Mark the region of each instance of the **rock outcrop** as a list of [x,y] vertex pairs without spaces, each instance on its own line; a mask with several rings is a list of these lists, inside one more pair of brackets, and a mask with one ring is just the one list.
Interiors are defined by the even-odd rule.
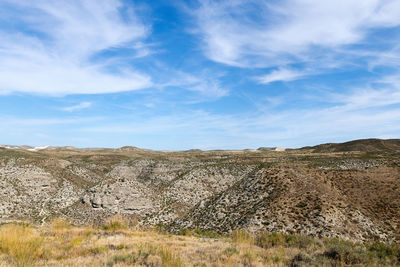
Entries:
[[316,236],[339,237],[362,241],[374,239],[385,240],[399,239],[400,223],[400,160],[397,154],[379,154],[373,155],[356,153],[336,154],[316,154],[301,150],[277,151],[269,150],[247,151],[221,151],[155,152],[128,147],[117,151],[86,151],[54,150],[35,152],[0,148],[0,222],[16,220],[29,220],[42,224],[56,217],[66,217],[77,224],[98,223],[117,213],[143,226],[162,225],[172,231],[187,228],[226,233],[238,228],[244,228],[250,231],[279,231],[289,233],[299,233]]

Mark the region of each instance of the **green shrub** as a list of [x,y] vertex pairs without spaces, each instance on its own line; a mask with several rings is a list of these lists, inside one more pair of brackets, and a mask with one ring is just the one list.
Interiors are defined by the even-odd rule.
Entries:
[[273,232],[273,233],[262,232],[257,235],[256,240],[256,245],[263,248],[278,247],[280,246],[285,247],[294,247],[302,249],[307,248],[316,242],[310,237],[294,234],[285,234]]
[[192,235],[192,233],[190,229],[186,228],[180,228],[178,233],[176,234],[184,236],[188,236]]
[[226,248],[223,252],[223,254],[228,255],[226,256],[231,256],[235,254],[237,254],[240,252],[236,249],[238,248],[232,247],[228,247],[230,248]]
[[294,267],[301,266],[310,266],[313,261],[311,257],[301,252],[300,252],[293,258],[290,264],[290,266]]
[[89,248],[88,251],[89,253],[94,254],[99,254],[108,250],[108,248],[103,246],[98,246],[100,247]]
[[302,249],[303,249],[307,248],[316,243],[312,238],[307,236],[294,234],[290,234],[285,236],[285,246],[288,247],[296,247]]
[[192,235],[192,234],[198,237],[217,238],[222,236],[221,235],[215,232],[211,231],[204,231],[198,228],[197,228],[192,232],[191,230],[190,234]]
[[110,217],[107,221],[102,227],[103,230],[111,231],[115,231],[127,229],[128,227],[128,222],[121,217],[123,216],[117,215]]
[[400,246],[396,244],[387,245],[387,244],[386,244],[378,242],[367,245],[369,251],[374,254],[381,259],[384,259],[389,258],[394,260],[397,258],[400,262]]
[[331,239],[326,242],[326,249],[323,256],[329,259],[345,263],[346,264],[364,264],[370,262],[371,256],[367,252],[365,248],[357,244],[347,241],[336,239]]
[[114,266],[115,264],[122,263],[129,265],[134,265],[137,261],[138,257],[134,254],[130,253],[131,254],[116,255],[110,260],[107,262],[107,266],[110,267]]

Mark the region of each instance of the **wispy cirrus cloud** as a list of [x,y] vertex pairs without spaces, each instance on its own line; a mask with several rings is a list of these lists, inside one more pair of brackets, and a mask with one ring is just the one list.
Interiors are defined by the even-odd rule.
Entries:
[[[194,148],[209,149],[242,148],[256,147],[261,145],[291,147],[298,147],[330,141],[346,141],[359,138],[379,137],[383,136],[390,137],[396,137],[400,128],[400,108],[394,108],[390,110],[380,109],[364,109],[356,102],[336,102],[334,107],[326,108],[318,107],[287,110],[276,112],[247,113],[236,116],[215,114],[199,110],[188,111],[184,114],[168,114],[161,116],[154,116],[146,119],[135,117],[128,118],[129,123],[121,122],[104,121],[101,126],[88,127],[84,126],[74,129],[74,133],[95,133],[102,136],[130,136],[130,140],[136,140],[134,145],[156,149],[185,149]],[[171,144],[163,140],[156,144],[152,139],[157,139],[163,136],[168,140],[180,140],[179,144]],[[355,92],[353,97],[356,98],[360,92]],[[378,107],[386,106],[381,102]],[[190,134],[190,139],[186,138]]]
[[[142,9],[137,4],[145,5],[144,1],[106,0],[66,0],[54,1],[2,0],[0,6],[0,114],[13,114],[13,117],[2,116],[2,138],[6,143],[53,144],[88,146],[120,146],[130,144],[143,147],[165,149],[198,148],[241,148],[263,146],[298,146],[368,137],[396,137],[400,131],[400,2],[396,0],[291,0],[274,1],[252,0],[209,0],[187,1],[188,13],[170,12],[176,5],[168,6],[165,1],[154,1]],[[108,96],[66,96],[72,94],[97,94],[116,93]],[[149,91],[127,92],[148,87]],[[95,113],[104,117],[90,118]]]
[[[254,111],[249,111],[238,114],[220,114],[199,109],[178,113],[171,111],[162,115],[153,115],[145,119],[140,116],[131,116],[122,122],[107,120],[100,126],[83,127],[73,130],[77,132],[102,134],[106,136],[120,135],[125,136],[133,136],[135,140],[140,140],[135,145],[158,149],[180,149],[197,148],[208,149],[243,148],[262,146],[298,147],[326,142],[338,142],[361,138],[379,137],[396,138],[400,129],[400,82],[377,83],[374,81],[368,84],[368,89],[362,88],[352,88],[349,92],[337,93],[325,93],[322,97],[328,105],[308,105],[314,101],[306,103],[302,106],[280,109],[275,107],[284,105],[284,99],[278,98],[259,99],[261,109]],[[166,135],[168,140],[180,140],[178,146],[167,143],[152,144],[151,139],[160,137]],[[267,104],[272,106],[269,110],[261,107]],[[147,136],[151,136],[147,141]]]
[[149,26],[145,25],[137,15],[133,4],[117,0],[83,1],[74,0],[68,1],[56,1],[40,0],[36,1],[18,0],[14,1],[4,0],[0,5],[0,26],[0,92],[23,92],[56,95],[106,93],[142,89],[151,85],[151,79],[148,75],[138,72],[128,65],[133,62],[124,62],[120,60],[118,64],[109,64],[110,57],[93,60],[94,56],[104,51],[121,48],[129,49],[139,57],[148,53],[148,48],[142,44],[150,32]]
[[[318,62],[320,68],[330,64],[339,58],[343,57],[343,51],[336,50],[343,46],[366,42],[366,38],[374,29],[395,27],[400,25],[400,2],[395,0],[345,0],[333,1],[303,0],[289,0],[273,2],[257,0],[245,1],[241,0],[229,1],[210,1],[206,0],[200,2],[198,8],[193,12],[197,22],[197,32],[202,37],[204,53],[207,57],[214,61],[234,66],[247,67],[265,67],[282,66],[293,63],[304,62]],[[334,53],[340,53],[340,57]]]
[[225,86],[221,84],[220,79],[223,74],[219,73],[210,73],[206,68],[196,73],[191,73],[183,71],[177,70],[172,70],[170,69],[164,73],[168,73],[167,77],[162,77],[163,81],[154,85],[160,88],[177,87],[196,94],[195,99],[190,96],[183,102],[190,103],[195,103],[211,101],[224,97],[229,95],[229,89]]
[[91,102],[84,101],[86,102],[82,102],[76,105],[71,106],[62,108],[59,110],[70,112],[76,111],[89,108],[93,105],[92,104]]
[[37,137],[30,144],[40,145],[55,144],[66,144],[82,146],[121,146],[129,144],[145,148],[160,149],[185,149],[194,148],[211,149],[244,148],[263,146],[297,147],[325,142],[347,141],[353,139],[375,137],[396,138],[400,129],[400,83],[394,80],[387,80],[386,84],[374,81],[368,84],[368,89],[362,88],[352,88],[350,92],[334,92],[323,95],[328,105],[315,105],[312,100],[302,105],[281,109],[285,104],[284,99],[259,99],[260,104],[277,104],[278,108],[251,110],[236,114],[212,112],[201,108],[191,109],[186,109],[182,112],[176,109],[166,109],[161,113],[129,112],[124,111],[124,115],[116,117],[111,115],[107,115],[100,117],[73,117],[68,114],[67,118],[62,119],[50,116],[39,119],[31,119],[15,117],[1,117],[3,123],[0,127],[6,135],[11,135],[15,143],[21,143],[24,138],[19,136],[23,132],[44,134],[44,137]]
[[311,72],[304,70],[298,71],[300,70],[296,70],[285,68],[279,68],[278,70],[274,70],[267,74],[262,76],[256,77],[256,79],[259,83],[263,84],[267,84],[278,81],[284,81],[282,82],[288,81],[292,81],[300,79],[311,74]]

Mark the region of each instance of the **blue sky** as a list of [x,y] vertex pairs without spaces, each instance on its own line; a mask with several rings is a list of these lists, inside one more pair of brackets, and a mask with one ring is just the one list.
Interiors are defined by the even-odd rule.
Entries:
[[45,0],[1,0],[0,5],[0,131],[0,143],[20,145],[72,145],[80,147],[116,147],[128,145],[154,149],[238,149],[265,146],[297,147],[328,142],[338,142],[361,138],[400,138],[400,0],[291,0],[277,1],[255,0],[208,1],[78,0],[53,1]]

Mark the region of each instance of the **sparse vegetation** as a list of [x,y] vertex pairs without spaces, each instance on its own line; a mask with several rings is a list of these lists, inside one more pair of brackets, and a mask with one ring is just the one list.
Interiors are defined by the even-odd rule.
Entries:
[[112,231],[116,231],[125,229],[128,227],[128,223],[124,218],[123,220],[122,216],[117,214],[109,218],[106,222],[102,227],[105,230]]
[[0,251],[7,256],[7,260],[11,263],[16,266],[28,266],[32,265],[44,254],[43,245],[44,239],[39,235],[35,229],[25,224],[8,224],[1,226],[0,231]]
[[[385,153],[376,158],[362,158],[362,152],[311,153],[307,150],[293,150],[284,152],[264,151],[222,151],[162,152],[133,149],[70,150],[66,149],[46,150],[36,153],[22,150],[16,151],[3,149],[0,154],[0,193],[6,196],[0,204],[1,220],[28,220],[35,223],[44,223],[58,215],[65,219],[54,223],[54,228],[68,227],[71,221],[77,224],[103,224],[103,230],[118,232],[130,227],[133,223],[151,227],[158,227],[187,236],[205,236],[218,239],[218,234],[227,234],[236,229],[247,228],[249,221],[259,226],[255,230],[286,231],[293,233],[308,233],[315,236],[335,236],[356,240],[370,241],[375,240],[387,241],[400,238],[396,230],[399,226],[399,188],[397,184],[398,158],[388,158]],[[117,211],[121,217],[104,222]]]
[[[36,227],[25,224],[7,224],[0,226],[0,265],[23,266],[41,266],[45,265],[56,266],[66,265],[71,266],[163,266],[170,267],[193,266],[269,266],[274,265],[297,266],[331,266],[346,265],[395,266],[400,264],[400,246],[396,244],[372,243],[358,243],[337,239],[319,239],[298,235],[265,232],[254,234],[238,229],[228,236],[215,235],[217,238],[208,238],[209,233],[202,237],[199,231],[192,231],[186,235],[173,235],[163,232],[134,230],[124,226],[122,231],[116,232],[114,227],[77,227],[58,219],[47,226],[41,227]],[[114,225],[118,218],[113,218],[110,222]]]
[[399,233],[399,188],[398,184],[399,158],[376,151],[369,155],[361,151],[314,153],[310,150],[295,150],[284,152],[252,151],[164,152],[134,150],[69,151],[65,150],[33,152],[0,149],[0,190],[3,196],[0,207],[2,221],[27,220],[42,227],[23,224],[0,224],[0,266],[128,266],[313,266],[350,265],[395,266],[400,264]]

